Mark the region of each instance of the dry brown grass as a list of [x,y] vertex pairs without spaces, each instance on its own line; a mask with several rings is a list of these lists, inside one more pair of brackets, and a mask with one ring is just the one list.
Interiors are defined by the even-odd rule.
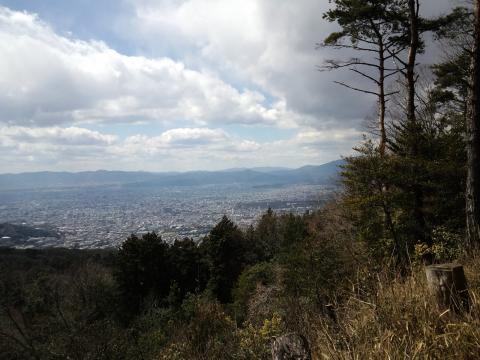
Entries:
[[377,276],[375,292],[361,299],[352,292],[347,301],[337,308],[338,322],[335,324],[319,317],[311,320],[311,340],[315,359],[480,359],[480,256],[464,262],[466,275],[469,282],[471,301],[471,311],[460,316],[449,312],[444,312],[438,308],[428,291],[423,267],[417,267],[407,279],[396,278],[390,281],[386,276]]

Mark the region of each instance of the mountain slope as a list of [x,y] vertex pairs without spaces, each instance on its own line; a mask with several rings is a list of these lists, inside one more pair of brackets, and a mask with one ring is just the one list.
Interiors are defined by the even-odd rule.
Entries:
[[169,186],[193,186],[238,184],[245,185],[270,185],[293,184],[330,184],[334,182],[339,170],[338,166],[344,161],[337,160],[322,165],[312,166],[306,166],[296,169],[270,168],[248,169],[231,169],[223,171],[196,171],[181,173],[172,172],[168,173],[135,172],[121,171],[93,171],[73,173],[67,172],[41,172],[14,174],[0,174],[0,190],[12,190],[69,187],[100,186],[111,185],[158,187]]

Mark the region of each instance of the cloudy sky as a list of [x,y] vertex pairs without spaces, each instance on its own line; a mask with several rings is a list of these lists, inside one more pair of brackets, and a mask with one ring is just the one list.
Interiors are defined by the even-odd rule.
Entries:
[[[274,166],[298,167],[307,164],[320,164],[350,154],[351,148],[361,137],[365,118],[374,112],[375,99],[334,85],[333,80],[357,81],[348,72],[322,73],[315,69],[324,59],[341,56],[329,50],[316,50],[314,46],[336,28],[322,20],[322,13],[329,7],[328,0],[207,0],[0,0],[0,173],[46,170],[74,171],[104,169],[161,171],[206,169],[210,170],[235,167]],[[449,0],[423,0],[423,10],[431,14],[444,11]]]

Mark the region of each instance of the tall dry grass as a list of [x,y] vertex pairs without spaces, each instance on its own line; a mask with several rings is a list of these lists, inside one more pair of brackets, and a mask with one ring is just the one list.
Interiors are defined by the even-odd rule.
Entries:
[[407,278],[394,278],[381,274],[376,276],[374,290],[368,295],[361,298],[354,289],[347,300],[337,307],[337,323],[327,320],[323,317],[311,318],[309,333],[315,359],[480,359],[480,257],[476,256],[464,262],[465,271],[469,285],[471,300],[470,312],[460,315],[440,310],[428,290],[423,267],[419,266],[413,269],[412,275]]

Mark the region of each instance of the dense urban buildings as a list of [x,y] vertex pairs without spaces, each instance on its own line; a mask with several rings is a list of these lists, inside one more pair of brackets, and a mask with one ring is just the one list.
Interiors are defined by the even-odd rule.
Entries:
[[243,228],[254,223],[258,216],[270,207],[279,212],[303,213],[319,207],[334,189],[333,186],[319,185],[248,186],[187,186],[154,188],[138,187],[117,187],[113,186],[14,191],[0,191],[0,222],[23,225],[39,229],[47,229],[58,234],[57,237],[49,236],[33,236],[21,239],[12,239],[7,236],[0,238],[0,246],[14,246],[20,248],[62,247],[75,248],[104,248],[117,246],[131,234],[139,234],[155,231],[168,241],[172,241],[177,238],[189,237],[197,240],[204,236],[225,214]]

